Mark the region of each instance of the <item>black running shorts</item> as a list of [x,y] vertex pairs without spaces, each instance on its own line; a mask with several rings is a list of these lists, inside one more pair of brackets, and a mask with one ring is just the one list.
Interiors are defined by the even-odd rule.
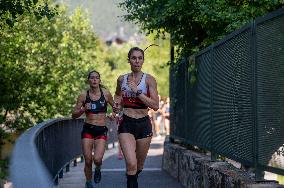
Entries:
[[119,124],[118,129],[118,133],[128,133],[133,134],[136,140],[139,139],[150,137],[153,135],[152,128],[152,126],[148,115],[142,118],[137,119],[129,117],[125,115],[124,114],[121,121]]
[[107,140],[107,136],[108,128],[105,126],[99,126],[86,123],[84,123],[82,132],[81,133],[81,139],[85,138],[94,139],[94,140],[99,139]]

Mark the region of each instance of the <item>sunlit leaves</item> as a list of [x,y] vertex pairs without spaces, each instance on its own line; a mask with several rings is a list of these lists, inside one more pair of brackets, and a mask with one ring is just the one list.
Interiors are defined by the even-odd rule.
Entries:
[[174,0],[149,0],[145,1],[125,1],[119,5],[129,13],[124,18],[139,24],[141,28],[150,33],[157,31],[163,30],[171,34],[174,43],[181,53],[180,55],[186,55],[187,56],[211,44],[230,32],[239,28],[252,19],[256,17],[277,9],[284,5],[284,0],[263,0],[259,1],[253,0],[218,0],[214,1],[208,0],[182,0],[178,1]]
[[57,14],[56,10],[54,7],[50,6],[50,0],[38,0],[40,1],[34,0],[19,0],[15,1],[9,0],[1,0],[0,3],[0,20],[6,24],[12,27],[18,20],[17,18],[27,12],[34,15],[38,20],[44,17],[48,18],[49,19],[53,17]]
[[[1,100],[0,112],[4,119],[4,123],[8,126],[8,119],[11,119],[9,125],[18,130],[28,126],[32,126],[32,122],[36,123],[46,119],[64,116],[69,116],[73,105],[77,96],[82,89],[86,87],[85,82],[87,70],[95,69],[100,66],[107,68],[109,66],[103,62],[96,62],[96,57],[98,42],[91,27],[82,11],[78,10],[71,16],[67,16],[64,8],[59,7],[55,16],[51,19],[44,17],[38,19],[36,15],[26,12],[19,16],[17,21],[13,27],[4,27],[0,32],[1,41],[0,52],[0,70]],[[20,124],[16,124],[18,118],[29,121],[21,121]],[[2,115],[7,111],[6,116]],[[5,26],[5,22],[1,24]]]

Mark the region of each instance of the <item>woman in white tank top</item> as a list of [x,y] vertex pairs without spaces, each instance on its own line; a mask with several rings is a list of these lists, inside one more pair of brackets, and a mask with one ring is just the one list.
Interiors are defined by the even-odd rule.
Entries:
[[138,184],[137,180],[138,174],[142,171],[149,148],[152,136],[152,126],[148,114],[148,109],[150,108],[156,111],[159,107],[159,102],[157,88],[157,84],[155,78],[149,74],[143,73],[141,69],[144,62],[144,51],[138,47],[130,48],[128,55],[128,59],[131,69],[130,73],[119,76],[117,83],[114,99],[114,112],[118,113],[122,109],[123,115],[118,130],[119,136],[119,140],[126,162],[127,188],[137,188]]

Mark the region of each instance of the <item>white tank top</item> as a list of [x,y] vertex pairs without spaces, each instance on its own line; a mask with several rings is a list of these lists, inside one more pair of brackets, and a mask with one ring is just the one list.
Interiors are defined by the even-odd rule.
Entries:
[[[144,109],[145,109],[149,108],[137,97],[136,93],[134,93],[128,85],[127,82],[129,74],[130,73],[123,75],[123,80],[121,85],[121,89],[123,101],[124,108]],[[143,73],[143,74],[139,83],[137,86],[137,89],[143,91],[141,92],[147,96],[149,96],[149,92],[146,83],[146,73]]]

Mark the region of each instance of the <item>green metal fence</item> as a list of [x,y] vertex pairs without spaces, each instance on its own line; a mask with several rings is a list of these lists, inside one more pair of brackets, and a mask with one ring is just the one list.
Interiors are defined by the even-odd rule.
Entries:
[[[284,8],[262,17],[258,18],[240,29],[232,33],[220,41],[210,46],[197,54],[191,59],[186,59],[178,64],[172,64],[170,90],[172,110],[171,119],[171,137],[196,146],[207,149],[215,153],[222,155],[259,170],[269,171],[284,175],[284,52]],[[191,69],[194,64],[197,69]]]

